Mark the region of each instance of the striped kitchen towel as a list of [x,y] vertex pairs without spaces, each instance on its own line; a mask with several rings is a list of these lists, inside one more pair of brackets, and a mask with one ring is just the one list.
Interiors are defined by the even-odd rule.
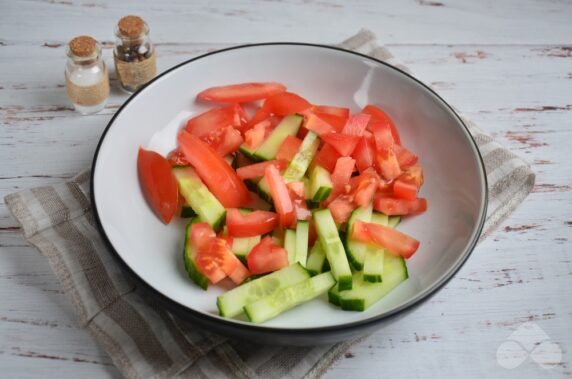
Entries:
[[[89,172],[84,172],[68,182],[23,191],[6,196],[7,205],[21,225],[26,239],[46,257],[72,304],[80,324],[91,332],[95,339],[109,355],[122,374],[128,378],[164,378],[168,377],[197,378],[315,378],[320,376],[358,340],[331,345],[310,347],[290,347],[262,346],[242,341],[235,341],[203,331],[195,325],[164,310],[143,294],[141,289],[124,274],[115,258],[108,250],[96,227],[90,204]],[[483,237],[487,234],[505,217],[513,211],[532,189],[535,177],[529,166],[469,121],[465,120],[484,158],[489,186],[489,206]],[[343,48],[360,52],[388,62],[405,71],[410,71],[394,59],[387,49],[378,45],[374,35],[365,29],[341,44]]]

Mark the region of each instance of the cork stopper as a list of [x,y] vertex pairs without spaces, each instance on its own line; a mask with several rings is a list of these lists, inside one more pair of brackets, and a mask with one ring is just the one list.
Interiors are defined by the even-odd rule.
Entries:
[[141,17],[133,15],[129,15],[120,19],[117,26],[120,33],[125,36],[130,37],[136,37],[144,33],[145,29],[145,23]]
[[81,57],[87,57],[92,55],[96,52],[97,42],[96,40],[89,36],[82,35],[74,38],[69,42],[69,48],[71,53],[76,56]]

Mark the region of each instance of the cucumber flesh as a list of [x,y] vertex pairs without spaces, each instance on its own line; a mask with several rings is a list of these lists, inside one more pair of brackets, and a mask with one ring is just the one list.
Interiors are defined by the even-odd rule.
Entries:
[[309,131],[303,140],[298,151],[292,159],[284,173],[283,176],[286,183],[301,181],[304,176],[318,149],[320,144],[320,140],[315,132]]
[[[296,136],[304,117],[300,115],[291,115],[283,118],[282,120],[270,134],[266,139],[256,150],[253,155],[254,158],[261,160],[271,160],[275,159],[277,153],[282,143],[289,135]],[[247,155],[244,151],[240,151]]]
[[384,260],[385,250],[376,247],[371,244],[366,251],[365,256],[363,268],[363,280],[367,282],[382,282],[383,278],[382,277],[384,264]]
[[286,229],[284,235],[284,247],[288,253],[288,260],[290,264],[292,264],[296,262],[296,249],[297,245],[296,230],[290,229]]
[[299,264],[295,264],[243,284],[225,293],[217,298],[217,305],[220,315],[224,317],[233,317],[242,314],[244,307],[248,304],[253,303],[265,297],[272,295],[282,288],[285,288],[308,279],[310,277],[307,271]]
[[363,269],[366,251],[370,248],[369,244],[351,240],[351,232],[355,221],[371,222],[372,214],[372,207],[371,203],[368,207],[355,209],[352,213],[347,223],[346,246],[349,260],[354,269],[359,270]]
[[252,149],[247,146],[243,143],[243,144],[239,146],[238,150],[245,156],[250,159],[254,161],[260,161],[260,159],[255,156],[256,149]]
[[236,237],[232,239],[232,244],[231,249],[233,252],[243,263],[246,262],[247,255],[249,254],[253,247],[257,245],[261,241],[261,236],[255,236],[251,237],[247,237],[237,238]]
[[401,217],[399,216],[389,216],[388,222],[388,226],[392,228],[398,227],[397,226],[400,222],[401,221]]
[[386,215],[382,213],[378,212],[373,212],[371,218],[371,223],[372,223],[385,226],[389,226],[389,217]]
[[326,200],[330,194],[333,188],[333,185],[330,174],[326,169],[320,166],[316,165],[313,169],[310,175],[310,197],[312,201],[316,202],[320,202]]
[[193,168],[189,167],[177,168],[173,169],[179,188],[181,194],[185,200],[192,208],[199,217],[201,221],[207,222],[214,230],[218,230],[225,218],[226,210],[213,194],[209,190],[196,173]]
[[299,263],[305,267],[306,265],[308,253],[309,228],[309,221],[298,221],[296,227],[296,246],[295,261]]
[[285,311],[315,298],[326,292],[336,284],[335,280],[330,272],[326,272],[300,282],[291,286],[282,288],[271,295],[249,304],[244,307],[245,312],[250,321],[257,323],[261,323],[277,316]]
[[262,177],[260,181],[258,182],[256,191],[260,197],[260,198],[269,203],[273,204],[273,200],[270,192],[270,188],[268,183],[265,177]]
[[306,265],[306,269],[309,271],[310,275],[314,276],[321,273],[325,271],[324,268],[326,261],[326,255],[324,250],[323,250],[319,241],[316,241],[309,254]]
[[319,240],[321,245],[325,252],[334,277],[338,283],[340,291],[352,289],[352,276],[350,268],[343,245],[340,239],[336,225],[331,214],[330,210],[326,208],[315,212],[313,215]]
[[185,266],[186,271],[189,277],[196,285],[205,290],[209,289],[208,288],[208,278],[202,274],[195,263],[196,251],[191,243],[190,237],[193,223],[194,224],[200,221],[196,218],[190,221],[186,227],[185,233],[184,250],[183,254]]

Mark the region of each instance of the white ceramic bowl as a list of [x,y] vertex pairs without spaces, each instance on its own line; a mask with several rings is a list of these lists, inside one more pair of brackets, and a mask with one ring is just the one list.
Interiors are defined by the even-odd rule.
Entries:
[[[102,136],[93,163],[92,193],[95,212],[102,231],[119,258],[151,292],[168,307],[217,332],[266,342],[298,344],[334,341],[365,333],[389,317],[411,308],[440,288],[462,265],[476,244],[484,222],[487,198],[486,179],[481,157],[466,127],[450,107],[436,94],[411,76],[372,58],[332,47],[287,43],[272,43],[234,47],[192,59],[168,70],[130,98],[116,113]],[[165,154],[176,146],[176,133],[188,117],[206,110],[210,105],[195,102],[196,93],[208,87],[247,81],[278,81],[315,103],[348,106],[355,112],[368,103],[379,105],[388,112],[400,131],[403,145],[419,155],[426,181],[420,193],[429,200],[429,211],[423,215],[405,219],[398,228],[421,241],[420,250],[407,262],[410,278],[387,296],[365,312],[347,312],[334,307],[323,298],[305,304],[261,325],[254,325],[244,321],[223,319],[217,315],[216,296],[222,293],[222,288],[213,285],[206,292],[195,286],[186,276],[182,259],[184,220],[179,220],[168,226],[163,225],[148,207],[140,190],[136,168],[137,149],[140,145]]]

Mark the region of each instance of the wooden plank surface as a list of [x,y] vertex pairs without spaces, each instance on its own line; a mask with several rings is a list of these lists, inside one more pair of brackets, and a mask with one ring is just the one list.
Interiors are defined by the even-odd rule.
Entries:
[[[384,328],[354,349],[328,371],[327,378],[398,376],[403,377],[539,377],[572,376],[572,303],[569,291],[572,284],[572,167],[569,156],[572,134],[572,6],[569,1],[408,1],[404,2],[372,1],[167,1],[12,1],[2,0],[0,8],[0,198],[19,189],[57,182],[88,166],[103,128],[126,96],[114,89],[107,108],[97,116],[83,117],[72,111],[65,95],[63,72],[66,40],[79,33],[90,34],[107,43],[103,56],[111,64],[112,26],[123,14],[139,13],[149,21],[159,54],[160,71],[198,54],[239,43],[284,40],[335,44],[365,26],[375,32],[422,80],[433,85],[444,98],[531,164],[537,175],[536,187],[525,203],[477,248],[459,274],[438,294],[412,314]],[[0,199],[0,366],[8,377],[58,376],[63,377],[115,377],[119,375],[106,355],[76,323],[69,305],[45,260],[21,238],[15,222]],[[565,353],[550,369],[543,369],[529,359],[516,369],[504,369],[497,361],[497,350],[514,331],[530,320],[540,327]]]

